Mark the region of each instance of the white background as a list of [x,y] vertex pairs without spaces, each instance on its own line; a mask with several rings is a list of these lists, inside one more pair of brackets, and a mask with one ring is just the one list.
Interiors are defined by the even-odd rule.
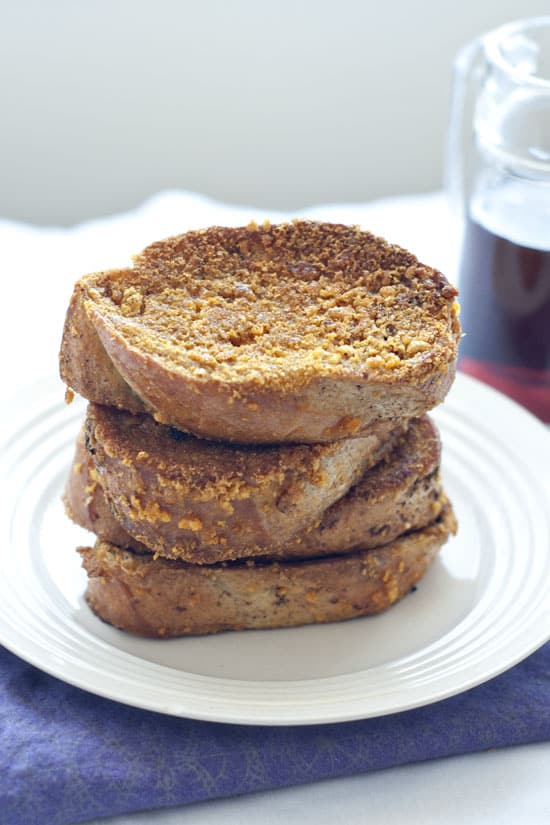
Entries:
[[321,202],[366,201],[379,196],[434,190],[441,184],[452,62],[459,47],[485,30],[517,17],[550,13],[547,0],[275,0],[0,0],[0,216],[47,224],[71,224],[86,218],[130,208],[161,188],[185,188],[231,202],[291,210]]

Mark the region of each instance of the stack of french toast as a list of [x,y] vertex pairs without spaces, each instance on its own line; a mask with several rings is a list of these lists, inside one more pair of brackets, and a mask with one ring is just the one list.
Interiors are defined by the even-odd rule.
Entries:
[[348,619],[383,611],[413,589],[457,524],[440,482],[440,436],[426,412],[444,399],[454,378],[460,330],[455,290],[438,271],[420,263],[412,254],[356,227],[296,220],[292,223],[194,231],[153,244],[134,259],[133,267],[92,274],[77,281],[67,314],[60,356],[61,373],[70,399],[75,391],[90,401],[64,494],[68,516],[97,536],[94,546],[77,548],[88,575],[87,602],[101,619],[123,630],[151,637],[173,637],[229,630],[291,626]]

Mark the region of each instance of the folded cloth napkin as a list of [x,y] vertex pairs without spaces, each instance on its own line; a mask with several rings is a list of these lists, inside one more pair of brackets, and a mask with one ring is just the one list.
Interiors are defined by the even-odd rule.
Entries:
[[388,767],[494,748],[550,740],[550,642],[531,656],[507,672],[478,687],[438,703],[402,713],[357,722],[301,727],[254,727],[202,722],[147,712],[104,699],[68,685],[40,671],[0,647],[0,825],[67,825],[96,817],[183,804],[372,771]]

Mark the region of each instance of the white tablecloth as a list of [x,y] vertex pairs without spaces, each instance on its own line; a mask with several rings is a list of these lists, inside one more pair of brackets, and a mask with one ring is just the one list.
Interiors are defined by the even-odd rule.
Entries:
[[[550,743],[473,755],[381,771],[377,773],[163,811],[124,816],[100,821],[106,825],[196,825],[265,823],[271,825],[322,825],[335,822],[381,824],[392,822],[422,825],[432,822],[475,825],[541,825],[550,821]],[[133,212],[96,221],[69,229],[36,228],[0,220],[0,262],[4,303],[0,331],[3,371],[0,393],[4,405],[15,390],[55,371],[62,324],[74,280],[85,272],[127,265],[132,254],[154,239],[195,227],[291,217],[277,212],[221,205],[189,193],[169,192],[159,194]],[[362,204],[323,206],[301,212],[302,216],[356,223],[412,250],[422,260],[442,269],[453,279],[456,275],[457,231],[441,193]]]

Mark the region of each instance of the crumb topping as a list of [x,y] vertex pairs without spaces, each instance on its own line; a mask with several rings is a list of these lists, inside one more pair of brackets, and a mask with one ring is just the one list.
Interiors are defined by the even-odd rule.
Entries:
[[311,377],[337,375],[383,377],[390,382],[399,381],[413,368],[446,371],[450,361],[454,361],[459,334],[457,292],[438,271],[419,263],[410,253],[356,227],[303,221],[284,224],[226,228],[216,227],[188,233],[153,244],[135,258],[134,268],[89,276],[88,307],[97,312],[133,346],[165,363],[169,368],[206,380],[285,386],[308,381]]
[[[278,510],[283,510],[287,501],[292,502],[303,494],[303,484],[324,489],[328,483],[325,464],[345,455],[345,464],[362,466],[376,449],[368,439],[360,438],[351,441],[304,445],[258,446],[236,446],[217,442],[208,442],[158,424],[148,415],[133,415],[124,411],[90,404],[87,416],[87,433],[93,449],[116,461],[131,470],[139,464],[141,473],[132,475],[137,488],[130,500],[131,510],[151,521],[169,521],[169,514],[164,513],[154,501],[147,512],[137,497],[139,477],[143,472],[160,487],[175,491],[182,501],[184,497],[197,501],[217,500],[230,512],[232,501],[250,498],[254,491],[272,485],[282,486],[277,504]],[[203,525],[193,513],[179,527],[199,532]],[[380,438],[380,444],[390,443],[391,425],[386,436]]]

